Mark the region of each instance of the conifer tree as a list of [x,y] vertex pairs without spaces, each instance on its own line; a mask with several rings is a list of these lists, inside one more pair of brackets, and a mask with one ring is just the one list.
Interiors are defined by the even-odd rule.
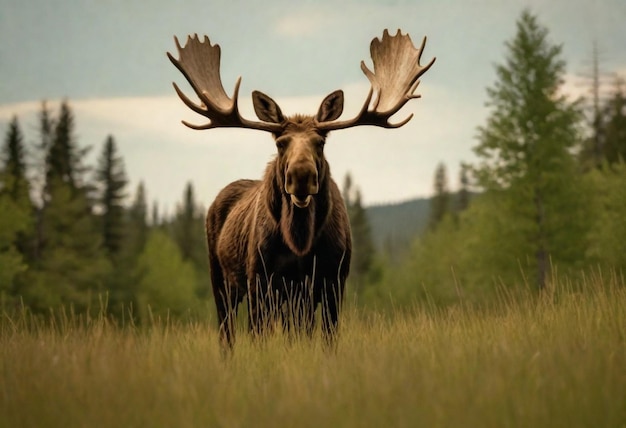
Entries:
[[[582,199],[576,188],[577,177],[571,151],[580,143],[579,124],[582,117],[578,104],[569,102],[559,91],[565,74],[565,64],[561,57],[561,46],[549,44],[547,29],[540,26],[535,16],[525,9],[517,23],[517,32],[514,38],[506,43],[507,55],[505,62],[495,68],[498,80],[487,90],[491,112],[485,126],[479,128],[479,143],[474,149],[481,161],[474,171],[479,185],[488,192],[498,192],[496,212],[492,214],[506,220],[502,225],[508,229],[495,234],[509,245],[517,238],[516,253],[510,254],[512,267],[530,258],[529,266],[535,273],[535,282],[539,288],[545,288],[551,262],[571,264],[579,260],[584,250],[582,239],[584,226],[581,219]],[[491,248],[497,251],[498,243],[491,243]]]
[[439,163],[436,168],[434,182],[434,195],[431,200],[430,218],[429,225],[431,231],[435,229],[449,211],[449,202],[450,198],[447,174],[445,164]]
[[20,129],[17,117],[13,117],[9,125],[2,152],[2,158],[4,166],[3,171],[5,175],[2,191],[7,193],[14,201],[29,202],[30,200],[29,192],[30,188],[27,177],[26,164],[26,155],[23,137],[22,133]]
[[101,226],[103,245],[110,257],[117,255],[123,245],[124,225],[124,211],[123,202],[126,196],[124,191],[127,183],[126,175],[122,158],[118,155],[116,145],[112,136],[108,136],[105,142],[102,153],[98,161],[98,167],[96,171],[96,179],[98,183],[99,193],[97,200],[101,213]]
[[[178,245],[184,260],[190,261],[196,265],[198,261],[198,242],[204,242],[202,217],[196,204],[194,194],[193,186],[190,182],[186,185],[183,197],[183,203],[177,207],[176,213],[173,224],[174,238]],[[204,253],[201,257],[204,262]]]
[[89,195],[90,188],[84,180],[84,169],[81,163],[86,151],[78,146],[74,136],[74,122],[72,113],[68,103],[64,102],[54,127],[46,158],[46,172],[45,195],[42,208],[41,231],[42,238],[37,273],[25,291],[25,298],[35,310],[46,310],[50,307],[71,305],[78,311],[87,310],[98,298],[98,294],[104,292],[104,282],[110,267],[102,251],[101,239]]
[[456,209],[457,213],[461,212],[467,209],[469,205],[470,199],[470,183],[468,175],[468,165],[462,163],[459,174],[459,189],[457,198]]
[[52,140],[48,148],[46,160],[46,181],[49,186],[54,181],[66,183],[75,191],[77,186],[76,180],[78,156],[74,134],[74,117],[67,102],[65,100],[61,105],[59,117],[54,129]]
[[616,78],[614,88],[610,97],[607,101],[603,111],[604,139],[602,147],[606,161],[610,164],[620,162],[626,162],[626,98],[625,83],[623,79]]
[[3,301],[7,298],[16,299],[19,292],[16,281],[17,275],[25,271],[27,267],[26,262],[31,250],[32,234],[30,230],[33,224],[33,211],[29,193],[29,183],[26,176],[25,148],[17,117],[13,117],[9,125],[0,156],[0,290]]
[[375,248],[373,243],[369,221],[361,200],[361,191],[357,188],[353,188],[352,178],[350,174],[347,174],[344,181],[343,196],[347,209],[350,222],[352,237],[352,246],[353,250],[350,270],[351,274],[351,279],[355,285],[357,293],[365,286],[373,266],[375,255]]
[[143,249],[147,240],[149,228],[147,223],[148,211],[145,186],[143,182],[140,182],[137,187],[135,194],[134,200],[128,212],[128,229],[126,235],[129,242],[126,246],[129,250],[129,256],[132,258],[137,256]]
[[190,181],[185,187],[182,204],[178,205],[172,224],[172,235],[180,250],[183,260],[191,263],[195,270],[197,279],[196,294],[200,297],[207,297],[210,293],[210,283],[208,265],[206,242],[204,219],[204,212],[198,205],[195,199],[193,184]]
[[54,122],[47,104],[44,100],[39,115],[39,124],[38,128],[39,134],[39,140],[35,145],[34,167],[33,179],[36,211],[35,212],[35,231],[34,244],[33,265],[37,265],[41,259],[41,254],[44,243],[43,220],[43,208],[46,202],[46,182],[48,166],[47,161],[49,149],[52,143],[54,130]]
[[33,253],[34,233],[33,229],[34,223],[34,209],[30,195],[30,184],[27,177],[26,150],[23,137],[17,117],[14,117],[10,123],[2,149],[1,157],[2,161],[2,177],[0,187],[0,192],[8,197],[12,202],[16,209],[26,216],[24,220],[26,225],[18,234],[14,243],[16,247],[19,251],[27,260],[32,258]]
[[114,258],[115,265],[113,274],[108,278],[109,303],[108,307],[109,313],[121,319],[131,316],[138,317],[136,313],[129,313],[137,304],[138,284],[146,273],[137,267],[139,256],[144,250],[149,234],[149,228],[147,222],[147,207],[145,187],[142,181],[137,186],[132,204],[124,213],[122,241],[118,256]]

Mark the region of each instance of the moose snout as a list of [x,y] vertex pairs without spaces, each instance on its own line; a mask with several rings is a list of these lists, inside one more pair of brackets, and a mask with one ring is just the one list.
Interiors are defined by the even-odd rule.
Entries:
[[285,190],[291,197],[292,202],[297,206],[301,208],[307,207],[311,200],[311,195],[317,194],[319,190],[318,175],[317,170],[313,164],[299,162],[288,166],[285,175]]

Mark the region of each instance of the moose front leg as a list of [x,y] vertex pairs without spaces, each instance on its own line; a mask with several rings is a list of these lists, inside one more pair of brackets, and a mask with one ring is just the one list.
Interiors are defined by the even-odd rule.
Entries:
[[284,302],[284,308],[282,312],[283,318],[283,330],[291,335],[293,330],[296,336],[305,333],[308,337],[312,337],[315,325],[315,309],[316,307],[310,280],[307,278],[302,282],[296,283],[292,282],[288,284],[284,281],[281,295]]
[[260,337],[264,335],[267,330],[272,328],[281,311],[281,302],[278,293],[271,286],[271,278],[266,280],[257,275],[254,283],[248,283],[248,303],[249,329],[254,337]]
[[222,349],[231,349],[234,342],[234,336],[235,322],[238,310],[238,306],[242,299],[242,296],[238,293],[237,288],[224,287],[223,290],[215,295],[215,300],[218,318],[219,336]]
[[336,338],[338,331],[338,321],[343,301],[344,285],[343,281],[339,282],[335,281],[330,281],[324,280],[322,287],[321,299],[322,311],[322,327],[325,343],[329,348],[334,348],[336,343]]

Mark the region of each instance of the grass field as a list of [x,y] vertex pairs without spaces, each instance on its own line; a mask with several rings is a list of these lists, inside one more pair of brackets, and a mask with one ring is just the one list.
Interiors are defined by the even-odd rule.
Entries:
[[115,327],[103,319],[88,320],[64,319],[53,326],[41,324],[28,315],[4,317],[0,324],[0,427],[430,427],[626,427],[626,289],[623,278],[595,279],[575,287],[561,285],[539,297],[528,294],[504,297],[489,308],[473,308],[461,304],[443,309],[418,305],[408,312],[387,313],[349,309],[345,313],[337,351],[327,351],[320,340],[289,340],[279,333],[255,343],[245,334],[239,334],[234,354],[224,359],[219,350],[216,330],[212,323],[180,324],[156,321],[149,328]]

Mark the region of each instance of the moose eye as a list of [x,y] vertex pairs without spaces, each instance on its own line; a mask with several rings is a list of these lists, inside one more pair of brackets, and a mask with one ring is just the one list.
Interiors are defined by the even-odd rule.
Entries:
[[288,139],[282,138],[276,140],[276,145],[277,149],[281,152],[284,151],[288,144]]

